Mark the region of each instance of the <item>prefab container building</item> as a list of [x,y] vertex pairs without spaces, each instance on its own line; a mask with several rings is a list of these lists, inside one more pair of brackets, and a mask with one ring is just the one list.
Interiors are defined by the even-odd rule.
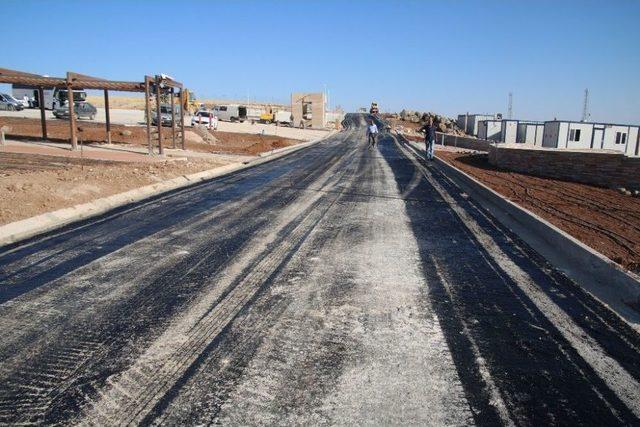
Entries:
[[543,137],[544,129],[544,122],[530,122],[522,121],[518,123],[518,126],[516,142],[521,144],[525,144],[533,146],[542,146]]
[[497,118],[496,116],[487,114],[463,114],[458,116],[457,123],[458,127],[464,130],[466,134],[476,136],[478,135],[478,126],[480,121],[487,120],[492,120]]
[[630,125],[565,121],[549,121],[544,123],[544,129],[542,146],[553,148],[586,149],[608,149],[622,152],[630,156],[636,156],[640,155],[639,125]]
[[502,121],[498,120],[483,120],[478,123],[478,132],[477,137],[481,139],[493,141],[500,141],[502,125]]
[[518,124],[518,120],[504,119],[506,120],[502,120],[501,133],[500,137],[500,141],[506,143],[516,143],[517,139]]

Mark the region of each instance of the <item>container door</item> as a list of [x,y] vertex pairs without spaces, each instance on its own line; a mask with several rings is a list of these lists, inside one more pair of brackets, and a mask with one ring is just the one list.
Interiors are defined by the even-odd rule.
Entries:
[[602,128],[594,128],[593,135],[591,143],[591,148],[601,149],[603,148],[604,138],[604,129]]

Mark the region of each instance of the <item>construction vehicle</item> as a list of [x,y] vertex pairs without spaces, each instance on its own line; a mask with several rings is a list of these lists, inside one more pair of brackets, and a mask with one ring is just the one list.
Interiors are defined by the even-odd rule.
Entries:
[[182,106],[184,111],[191,115],[200,109],[200,104],[196,101],[196,97],[195,93],[191,92],[186,88],[183,89],[184,95],[183,101],[184,105]]
[[293,118],[290,111],[283,110],[279,110],[273,113],[267,112],[260,115],[260,123],[264,123],[269,124],[274,123],[278,126],[292,126],[293,122]]
[[374,115],[379,113],[379,111],[378,106],[376,102],[372,102],[371,105],[369,112],[369,113]]

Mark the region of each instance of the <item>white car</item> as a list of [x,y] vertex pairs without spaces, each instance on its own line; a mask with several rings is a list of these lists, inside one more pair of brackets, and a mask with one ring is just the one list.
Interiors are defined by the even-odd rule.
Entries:
[[191,125],[194,126],[198,124],[206,125],[209,128],[217,129],[218,120],[216,116],[212,112],[205,110],[198,110],[194,115],[191,120]]

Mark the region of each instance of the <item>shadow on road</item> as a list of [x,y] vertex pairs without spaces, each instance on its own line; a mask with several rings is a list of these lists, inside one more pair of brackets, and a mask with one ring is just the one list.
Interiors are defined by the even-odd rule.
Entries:
[[[494,425],[507,416],[519,424],[624,424],[638,422],[636,417],[583,359],[518,285],[499,266],[427,180],[423,176],[406,197],[424,202],[408,201],[405,206],[420,252],[423,272],[428,284],[428,300],[437,314],[477,423]],[[618,360],[636,379],[640,378],[637,334],[561,274],[549,267],[543,259],[512,234],[494,223],[443,176],[434,166],[423,162],[438,182],[499,245],[512,261],[532,277],[536,284],[577,323],[592,335],[612,357]],[[378,149],[392,170],[401,192],[415,181],[416,168],[397,148],[392,137],[386,135]],[[485,369],[507,408],[508,414],[500,414],[495,404]]]

